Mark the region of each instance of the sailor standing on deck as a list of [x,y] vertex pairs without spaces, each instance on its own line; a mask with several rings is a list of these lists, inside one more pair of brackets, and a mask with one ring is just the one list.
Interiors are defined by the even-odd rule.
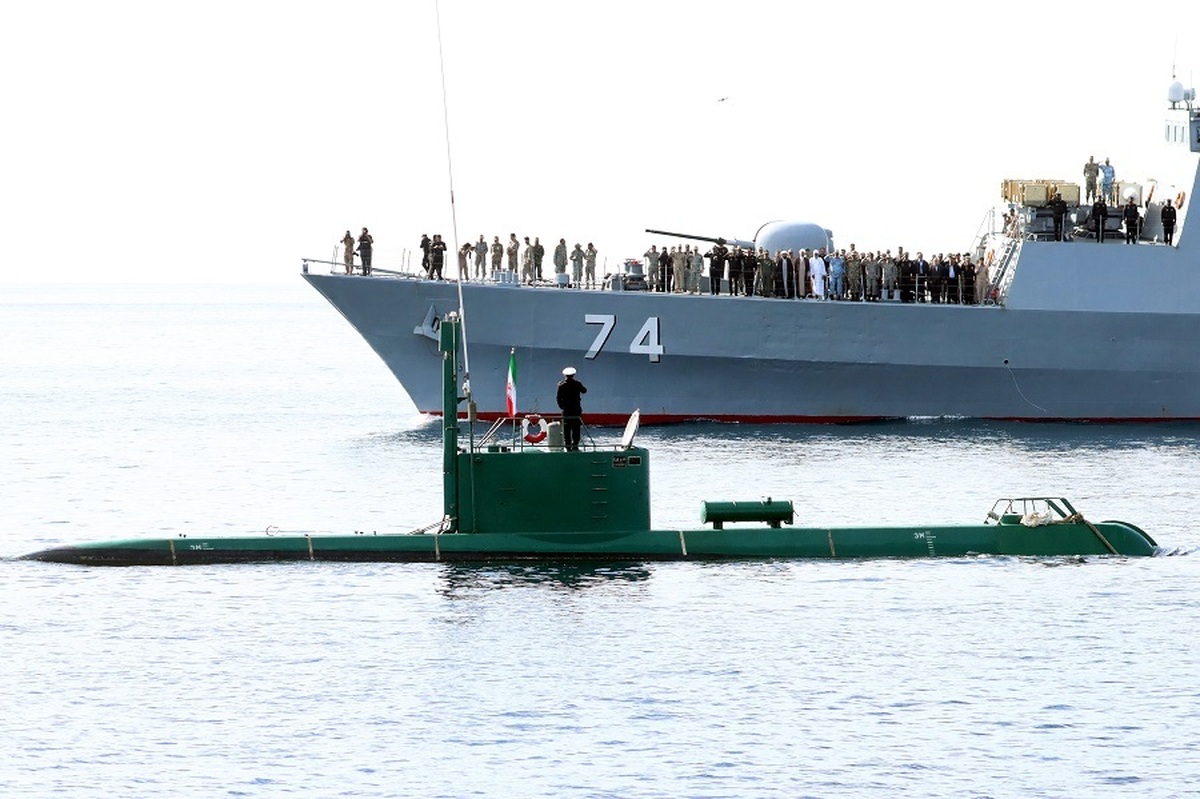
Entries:
[[506,249],[506,253],[508,262],[508,271],[515,274],[517,270],[518,254],[520,245],[515,234],[510,233],[510,239]]
[[1106,158],[1104,164],[1099,166],[1099,170],[1101,174],[1101,184],[1102,194],[1106,201],[1110,203],[1116,204],[1116,198],[1113,190],[1115,177],[1115,168],[1110,164],[1110,160]]
[[1067,203],[1062,199],[1061,194],[1056,192],[1053,199],[1049,204],[1053,220],[1054,230],[1054,241],[1059,242],[1063,241],[1063,234],[1064,222],[1067,211]]
[[345,235],[341,241],[345,266],[345,273],[348,275],[353,274],[353,264],[355,240],[349,230],[346,230]]
[[1099,165],[1095,163],[1094,156],[1090,156],[1088,162],[1084,165],[1083,172],[1085,178],[1086,196],[1086,200],[1091,201],[1096,197],[1096,189],[1097,179],[1099,172]]
[[486,257],[488,253],[488,246],[483,235],[481,234],[478,242],[474,245],[475,259],[475,277],[480,280],[484,279],[486,272]]
[[584,260],[585,267],[584,276],[587,287],[592,288],[595,286],[595,274],[596,260],[598,251],[590,241],[584,252],[585,262]]
[[688,245],[688,252],[685,252],[683,248],[677,247],[672,248],[671,253],[672,274],[671,277],[671,289],[672,293],[684,293],[686,290],[686,278],[687,266],[690,260],[690,245]]
[[578,450],[579,446],[582,418],[581,395],[586,393],[587,389],[582,383],[575,379],[576,369],[572,367],[565,367],[562,372],[564,378],[558,385],[556,396],[557,404],[562,412],[565,449],[569,451]]
[[1173,233],[1176,223],[1177,213],[1171,199],[1167,199],[1166,204],[1161,210],[1161,221],[1164,233],[1164,242],[1169,246],[1173,244]]
[[1108,214],[1108,207],[1102,195],[1097,197],[1092,209],[1092,218],[1096,227],[1096,239],[1098,243],[1103,243],[1105,236],[1106,221]]
[[535,236],[532,248],[533,274],[538,282],[543,281],[542,264],[544,256],[544,246],[540,244],[540,239]]
[[565,274],[568,260],[567,247],[565,243],[565,239],[560,238],[559,242],[556,246],[553,255],[553,261],[555,274]]
[[572,264],[572,286],[578,288],[582,282],[582,277],[583,261],[585,256],[581,244],[577,242],[572,251],[570,257]]
[[442,238],[440,234],[435,234],[430,246],[430,264],[429,279],[436,280],[443,280],[443,268],[447,244]]
[[651,291],[655,291],[657,286],[658,264],[658,260],[659,254],[656,245],[651,245],[650,249],[644,253],[645,262],[645,275]]
[[1123,210],[1123,219],[1125,227],[1125,239],[1127,244],[1136,244],[1140,217],[1139,212],[1132,196],[1127,202]]
[[706,255],[710,260],[709,272],[710,282],[710,295],[719,295],[728,251],[724,244],[723,238],[718,240]]
[[368,229],[364,227],[358,240],[358,252],[362,265],[362,271],[363,275],[371,275],[371,270],[373,238],[369,233]]
[[533,257],[532,246],[529,241],[529,236],[524,236],[524,250],[522,256],[522,282],[529,284],[533,284]]
[[491,255],[491,264],[493,272],[498,272],[501,268],[504,255],[504,247],[500,242],[498,236],[495,236],[490,249]]

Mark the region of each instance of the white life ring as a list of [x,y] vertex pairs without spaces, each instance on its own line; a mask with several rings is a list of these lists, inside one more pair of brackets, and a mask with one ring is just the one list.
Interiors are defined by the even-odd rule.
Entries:
[[[538,414],[531,414],[524,417],[522,421],[522,435],[525,441],[531,444],[536,444],[546,439],[547,435],[547,426]],[[536,432],[530,433],[530,426],[536,426]]]

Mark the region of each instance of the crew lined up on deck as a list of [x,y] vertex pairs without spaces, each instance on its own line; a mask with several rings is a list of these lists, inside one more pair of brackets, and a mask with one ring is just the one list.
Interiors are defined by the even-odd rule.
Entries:
[[706,254],[688,245],[659,249],[653,245],[644,255],[647,265],[655,265],[646,273],[650,291],[677,293],[699,293],[704,271],[704,259],[708,259],[709,293],[715,295],[721,292],[722,279],[728,267],[729,293],[735,296],[757,296],[790,299],[802,298],[845,301],[892,301],[967,304],[982,304],[988,287],[988,264],[975,264],[969,254],[939,254],[927,261],[921,252],[913,258],[901,247],[893,257],[892,251],[859,253],[855,245],[828,253],[824,248],[768,253],[765,249],[729,248],[717,243]]
[[[796,252],[732,247],[718,243],[705,252],[691,245],[658,248],[655,244],[645,253],[645,276],[648,291],[700,294],[708,260],[709,294],[719,295],[728,268],[728,293],[734,296],[857,301],[898,300],[902,302],[982,304],[988,285],[988,264],[974,264],[969,254],[936,255],[927,261],[920,252],[912,259],[905,250],[860,253],[854,245],[828,254],[824,248]],[[507,246],[496,235],[489,246],[483,234],[475,244],[464,244],[458,251],[458,277],[464,281],[488,279],[488,255],[493,273],[504,270],[516,274],[519,262],[521,283],[532,285],[544,282],[542,267],[545,251],[538,237],[525,237],[523,247],[516,234],[510,234]],[[555,275],[565,275],[571,263],[570,286],[591,288],[597,286],[595,266],[598,250],[590,241],[585,249],[578,242],[569,253],[565,239],[560,238],[553,255]],[[422,269],[430,280],[443,280],[447,245],[440,234],[421,235]],[[362,274],[369,275],[373,240],[365,227],[357,242],[348,230],[342,240],[347,274],[354,274],[353,258],[356,253],[363,259]]]

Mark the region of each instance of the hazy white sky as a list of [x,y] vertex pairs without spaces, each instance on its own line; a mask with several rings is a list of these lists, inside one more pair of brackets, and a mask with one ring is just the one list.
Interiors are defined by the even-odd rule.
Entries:
[[[763,222],[783,218],[812,220],[832,229],[840,246],[965,250],[1008,176],[1078,179],[1086,156],[1111,157],[1119,178],[1151,178],[1173,59],[1186,86],[1200,68],[1200,4],[1054,3],[791,3],[754,0],[710,4],[617,0],[601,3],[443,1],[440,5],[459,241],[509,233],[595,244],[610,264],[663,241],[643,234],[644,227],[749,238]],[[4,281],[294,281],[302,257],[329,258],[345,230],[372,229],[376,266],[396,266],[424,233],[442,232],[453,244],[434,2],[48,2],[5,3],[0,13],[0,62],[4,113],[0,218],[9,251],[0,271]]]

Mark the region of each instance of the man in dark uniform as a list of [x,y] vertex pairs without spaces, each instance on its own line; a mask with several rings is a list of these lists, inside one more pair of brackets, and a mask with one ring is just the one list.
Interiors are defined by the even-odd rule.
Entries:
[[432,242],[428,235],[422,234],[420,246],[423,253],[421,265],[427,276],[430,276],[430,255]]
[[1161,221],[1163,229],[1165,243],[1172,246],[1173,240],[1173,233],[1176,223],[1176,219],[1177,213],[1175,208],[1172,204],[1172,200],[1168,199],[1165,206],[1161,210]]
[[1137,207],[1132,197],[1130,197],[1127,202],[1123,210],[1123,217],[1125,228],[1125,239],[1127,244],[1135,244],[1138,236],[1138,224],[1140,217]]
[[724,239],[719,239],[705,256],[710,259],[709,273],[710,281],[710,294],[715,295],[720,295],[720,286],[724,271],[726,258],[728,257],[728,250],[724,245]]
[[1067,204],[1062,198],[1060,193],[1056,193],[1053,199],[1049,204],[1052,215],[1054,227],[1054,241],[1059,242],[1063,241],[1063,232],[1064,222],[1067,211]]
[[734,247],[731,251],[728,259],[729,265],[729,294],[736,297],[740,292],[740,288],[742,284],[742,256],[740,247]]
[[441,234],[435,234],[430,245],[430,257],[429,278],[435,280],[442,280],[445,253],[447,249],[447,245],[442,239]]
[[1102,195],[1098,195],[1092,209],[1092,218],[1096,227],[1096,238],[1098,243],[1103,243],[1105,236],[1106,221],[1108,213],[1108,207]]
[[363,227],[358,242],[358,253],[361,259],[363,275],[370,275],[371,271],[373,244],[373,237],[369,234],[368,229]]
[[575,379],[576,369],[572,367],[565,367],[562,372],[564,379],[558,384],[556,396],[557,403],[562,413],[565,449],[569,451],[578,450],[579,446],[582,418],[581,395],[586,393],[587,389],[582,383]]
[[915,299],[915,279],[914,264],[908,253],[901,248],[898,253],[896,262],[897,286],[901,303],[913,303]]

